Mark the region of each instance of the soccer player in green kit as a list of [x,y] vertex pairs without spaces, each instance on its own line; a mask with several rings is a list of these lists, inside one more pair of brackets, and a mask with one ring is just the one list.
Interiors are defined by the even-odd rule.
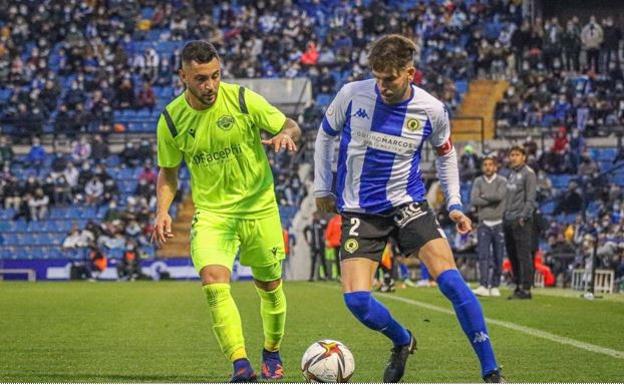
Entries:
[[[172,220],[168,212],[177,189],[179,166],[184,159],[190,171],[192,195],[196,210],[191,229],[191,253],[194,266],[199,273],[211,316],[214,333],[222,351],[233,364],[234,370],[231,382],[255,382],[257,377],[247,357],[239,312],[230,291],[230,275],[236,254],[240,249],[240,264],[250,266],[260,300],[264,334],[262,378],[274,380],[283,378],[283,369],[279,351],[284,332],[286,301],[282,287],[281,264],[285,256],[281,224],[276,201],[272,174],[263,144],[271,146],[276,152],[281,150],[296,151],[296,142],[302,134],[298,125],[256,93],[238,85],[221,82],[221,62],[214,45],[204,41],[193,41],[186,44],[181,55],[182,67],[178,73],[186,87],[185,91],[168,104],[159,118],[157,130],[159,171],[157,185],[157,213],[153,237],[161,245],[174,236],[171,230]],[[262,140],[260,134],[261,129],[273,135],[271,139]]]

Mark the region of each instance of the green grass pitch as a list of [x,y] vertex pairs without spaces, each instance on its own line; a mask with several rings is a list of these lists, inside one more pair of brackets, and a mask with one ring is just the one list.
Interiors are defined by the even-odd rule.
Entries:
[[[198,282],[159,282],[91,283],[85,282],[39,283],[0,282],[0,382],[227,382],[231,368],[220,352],[212,333],[206,305]],[[616,351],[614,356],[552,341],[498,324],[488,326],[494,347],[505,374],[511,382],[621,382],[624,378],[624,304],[621,296],[593,301],[538,291],[533,301],[520,302],[489,298],[481,299],[487,318],[534,329]],[[352,382],[379,382],[391,346],[384,337],[360,326],[344,307],[338,285],[286,282],[285,288],[288,301],[287,329],[282,349],[287,382],[302,382],[299,366],[301,355],[310,343],[323,338],[339,339],[352,350],[357,365]],[[400,321],[413,330],[418,340],[419,349],[409,362],[404,382],[480,382],[478,363],[454,316],[438,309],[451,309],[450,305],[437,289],[406,289],[380,298]],[[255,367],[259,368],[262,333],[257,294],[250,282],[233,283],[233,293],[241,311],[248,352]],[[396,300],[397,297],[408,298],[411,303]]]

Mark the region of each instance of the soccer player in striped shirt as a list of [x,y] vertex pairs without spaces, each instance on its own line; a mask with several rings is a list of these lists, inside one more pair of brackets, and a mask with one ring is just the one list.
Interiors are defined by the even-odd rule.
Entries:
[[[467,234],[471,229],[471,220],[462,212],[456,152],[451,142],[448,112],[441,102],[411,83],[415,70],[413,63],[415,50],[413,42],[399,35],[387,35],[376,41],[369,52],[369,63],[374,79],[353,82],[343,86],[327,110],[317,136],[315,158],[315,182],[314,193],[318,210],[330,212],[336,210],[342,215],[342,244],[340,252],[344,300],[348,308],[362,324],[387,336],[395,344],[383,377],[383,382],[398,382],[403,376],[407,359],[417,346],[412,333],[391,316],[388,310],[371,295],[372,280],[388,238],[393,237],[404,255],[417,257],[426,265],[442,292],[452,303],[459,321],[481,364],[481,375],[486,382],[503,382],[493,351],[480,304],[457,270],[450,246],[432,211],[425,201],[425,189],[419,165],[424,142],[428,141],[437,150],[436,168],[446,197],[450,220],[455,221],[458,232]],[[331,167],[334,138],[340,136],[335,187],[333,192]]]

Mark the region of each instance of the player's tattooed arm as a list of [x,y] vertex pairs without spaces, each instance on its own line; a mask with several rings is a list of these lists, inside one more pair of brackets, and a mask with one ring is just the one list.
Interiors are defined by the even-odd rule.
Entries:
[[275,152],[281,151],[279,149],[284,149],[288,151],[293,152],[297,151],[297,147],[296,143],[301,137],[301,130],[298,125],[293,119],[287,118],[282,129],[278,134],[271,138],[266,140],[263,140],[262,143],[268,145],[273,146]]

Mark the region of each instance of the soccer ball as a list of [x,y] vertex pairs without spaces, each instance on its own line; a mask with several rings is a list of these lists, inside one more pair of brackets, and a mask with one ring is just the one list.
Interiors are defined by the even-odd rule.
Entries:
[[350,350],[342,343],[334,340],[326,339],[314,343],[307,349],[302,358],[301,365],[302,372],[306,382],[329,383],[343,383],[348,382],[354,372],[355,364],[353,356]]

